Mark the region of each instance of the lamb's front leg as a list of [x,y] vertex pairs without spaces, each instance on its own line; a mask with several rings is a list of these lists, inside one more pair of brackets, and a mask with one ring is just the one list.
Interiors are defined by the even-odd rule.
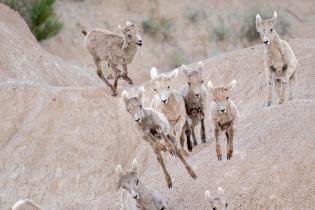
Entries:
[[[180,118],[175,125],[175,132],[176,138],[176,142],[181,142],[181,138],[183,133],[183,129],[187,119],[185,118],[187,117],[180,117]],[[183,151],[185,151],[183,143],[181,143],[181,147]]]
[[[272,76],[270,70],[271,69],[267,69],[266,71],[267,83],[268,88],[267,101],[267,106],[270,106],[272,103],[272,89],[273,85]],[[273,67],[268,67],[271,68]]]
[[167,148],[161,143],[156,139],[155,138],[150,132],[151,131],[145,130],[144,131],[143,139],[149,143],[153,149],[153,150],[157,149],[157,150],[166,152],[167,150]]
[[128,75],[128,71],[127,64],[123,64],[122,67],[123,65],[123,72],[121,76],[122,76],[124,80],[126,80],[131,86],[133,83],[133,81],[131,79]]
[[233,154],[233,143],[235,131],[234,123],[232,122],[227,131],[227,135],[229,139],[228,141],[227,154],[227,159],[230,160],[232,158]]
[[206,143],[205,127],[204,118],[204,116],[202,116],[201,121],[201,128],[200,132],[201,138],[202,143]]
[[166,182],[168,187],[171,188],[172,188],[172,181],[170,176],[165,166],[163,158],[159,150],[155,149],[154,151],[156,155],[157,159],[159,163],[162,168]]
[[163,133],[162,132],[162,137],[166,140],[170,141],[172,143],[175,150],[175,152],[177,156],[181,161],[184,165],[187,171],[191,176],[194,179],[198,178],[197,177],[195,173],[191,167],[186,161],[181,152],[178,148],[177,145],[175,138],[170,134],[166,135]]
[[288,82],[286,78],[282,78],[281,81],[281,86],[280,97],[279,104],[283,104],[285,100],[286,93],[286,89],[288,84]]
[[218,161],[222,160],[222,154],[221,149],[219,135],[220,137],[220,128],[216,125],[215,124],[214,132],[216,143],[216,152],[218,160]]

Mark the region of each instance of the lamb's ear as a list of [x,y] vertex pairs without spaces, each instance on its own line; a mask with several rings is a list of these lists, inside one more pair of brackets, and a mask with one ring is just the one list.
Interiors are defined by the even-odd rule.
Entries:
[[129,98],[128,92],[125,90],[121,93],[121,96],[124,102],[126,103]]
[[177,70],[179,69],[177,69],[173,70],[173,71],[169,73],[168,77],[172,77],[170,78],[174,77],[177,77],[179,71]]
[[256,16],[256,30],[258,31],[262,20],[260,15],[258,13]]
[[142,102],[143,100],[144,90],[144,86],[140,86],[138,90],[138,97],[139,97]]
[[122,176],[123,172],[122,166],[121,165],[117,165],[116,170],[116,172],[118,176]]
[[201,60],[200,63],[199,61],[197,65],[197,69],[201,74],[203,72],[204,68],[204,64]]
[[209,81],[207,85],[210,90],[213,91],[214,89],[214,87],[211,81]]
[[126,26],[130,26],[134,24],[132,22],[128,20],[127,22],[126,20]]
[[155,80],[153,79],[157,78],[158,72],[156,67],[152,67],[150,71],[150,75],[152,80]]
[[277,12],[275,10],[272,18],[273,24],[275,24],[277,17]]
[[136,159],[135,158],[132,162],[132,171],[136,173],[138,168],[138,164]]
[[189,72],[189,71],[186,65],[182,65],[181,68],[183,72],[185,75],[186,76],[188,76]]
[[205,193],[205,198],[210,200],[211,198],[211,196],[209,190],[206,190]]
[[217,192],[218,190],[218,195],[222,196],[224,193],[224,189],[223,191],[222,187],[218,187]]
[[225,87],[229,90],[235,87],[237,82],[235,81],[237,80],[234,80],[232,81]]

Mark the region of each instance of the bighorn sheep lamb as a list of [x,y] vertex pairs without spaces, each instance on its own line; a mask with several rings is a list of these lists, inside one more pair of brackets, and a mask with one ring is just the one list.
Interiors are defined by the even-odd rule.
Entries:
[[[88,32],[82,31],[85,36],[85,46],[92,56],[97,69],[97,73],[100,78],[110,87],[113,92],[112,96],[116,95],[118,79],[121,77],[125,80],[130,84],[133,84],[132,80],[128,76],[127,65],[131,63],[137,51],[137,45],[140,46],[142,45],[142,40],[139,34],[139,30],[136,24],[127,20],[125,28],[118,26],[123,34],[123,36],[115,34],[107,30],[103,29],[94,29]],[[108,65],[112,70],[114,77],[114,83],[112,86],[109,82],[104,76],[102,70],[102,61],[108,61]],[[123,73],[118,69],[118,65],[122,65]],[[108,78],[112,77],[110,74]]]
[[[172,186],[172,181],[170,176],[165,166],[161,152],[162,151],[169,151],[172,155],[176,154],[184,165],[186,169],[192,178],[196,179],[197,177],[194,171],[186,161],[181,152],[178,148],[175,138],[172,133],[171,128],[169,123],[164,115],[152,109],[143,106],[143,100],[144,88],[140,87],[137,92],[137,95],[133,97],[129,97],[128,93],[124,90],[122,93],[122,97],[125,103],[126,110],[128,111],[137,125],[138,129],[142,134],[144,140],[148,142],[152,146],[153,150],[156,155],[157,159],[163,170],[166,182],[169,188],[173,187]],[[163,137],[165,145],[160,142]]]
[[190,70],[187,66],[183,65],[182,68],[186,78],[187,84],[182,91],[183,96],[185,101],[186,111],[188,115],[191,120],[191,131],[194,143],[194,145],[197,145],[194,129],[199,123],[200,120],[201,124],[201,139],[202,143],[206,143],[205,126],[204,122],[205,116],[205,111],[207,107],[208,93],[206,88],[204,85],[202,75],[204,67],[204,63],[200,61],[197,65],[197,69]]
[[27,199],[22,199],[20,200],[13,205],[12,210],[42,210],[42,208],[37,205],[33,200]]
[[122,205],[121,210],[139,210],[137,209],[146,210],[154,210],[152,209],[161,210],[167,210],[167,199],[158,191],[150,188],[144,185],[139,178],[137,172],[138,166],[135,158],[132,163],[132,170],[124,172],[120,164],[116,168],[116,172],[119,176],[118,187],[120,188],[124,188],[125,190],[122,195]]
[[227,86],[222,86],[214,87],[211,81],[208,82],[208,86],[211,91],[213,98],[213,100],[210,106],[210,112],[211,116],[214,126],[214,132],[216,143],[216,151],[218,160],[222,160],[222,155],[220,143],[220,133],[224,130],[227,140],[227,159],[230,160],[233,154],[233,141],[235,133],[236,126],[239,115],[237,107],[233,101],[229,97],[229,93],[232,88],[236,86],[236,80],[232,80]]
[[274,83],[279,100],[279,104],[282,104],[284,102],[286,95],[286,89],[289,82],[289,100],[293,99],[296,87],[296,83],[297,77],[296,72],[298,65],[297,60],[292,50],[287,41],[280,39],[277,33],[274,28],[277,16],[277,12],[274,12],[273,18],[262,21],[262,20],[259,14],[257,14],[256,19],[256,28],[260,35],[261,39],[265,45],[265,68],[267,80],[268,89],[268,93],[267,106],[270,106],[272,102],[272,89]]
[[216,197],[212,197],[210,194],[209,190],[206,190],[205,192],[205,196],[206,200],[210,202],[210,209],[215,210],[226,210],[228,208],[228,204],[224,195],[224,192],[222,188],[220,187],[218,187],[218,196]]
[[169,122],[175,135],[177,142],[180,142],[183,151],[185,151],[184,148],[185,134],[187,139],[187,147],[189,151],[192,151],[192,144],[190,139],[190,135],[191,131],[187,119],[187,115],[185,106],[185,102],[183,96],[174,89],[173,89],[171,81],[172,78],[177,76],[179,70],[175,69],[170,75],[162,74],[158,75],[157,68],[153,67],[150,72],[153,85],[153,89],[158,96],[158,100],[155,101],[158,110],[163,113]]

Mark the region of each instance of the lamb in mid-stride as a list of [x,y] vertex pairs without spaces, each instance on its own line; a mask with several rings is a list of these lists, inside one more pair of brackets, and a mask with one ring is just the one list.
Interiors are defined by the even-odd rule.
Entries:
[[272,102],[272,89],[274,84],[277,95],[279,99],[279,104],[281,104],[285,101],[286,93],[287,86],[289,85],[289,100],[293,100],[296,87],[297,74],[296,71],[298,67],[298,63],[296,58],[292,50],[287,41],[280,39],[277,33],[274,28],[277,17],[277,13],[275,11],[272,19],[262,20],[259,14],[257,14],[256,19],[256,28],[260,35],[261,39],[265,45],[265,68],[267,80],[268,90],[267,102],[267,106],[270,106]]
[[122,195],[121,202],[121,210],[164,210],[168,209],[167,204],[167,199],[158,191],[150,188],[142,183],[138,176],[137,170],[138,168],[137,160],[135,158],[132,163],[132,170],[124,172],[120,164],[116,168],[116,172],[119,177],[118,186],[120,188],[124,188],[125,190]]
[[[137,126],[139,131],[141,132],[144,140],[148,142],[151,146],[157,158],[157,159],[163,170],[165,179],[168,186],[170,189],[172,186],[172,181],[170,176],[165,166],[161,151],[169,151],[172,155],[176,155],[181,161],[192,178],[196,179],[197,177],[191,166],[187,163],[180,150],[178,149],[176,140],[172,133],[170,125],[168,121],[165,116],[161,113],[154,110],[150,108],[143,106],[143,100],[144,88],[140,87],[137,91],[137,95],[133,97],[129,97],[128,92],[124,90],[122,93],[122,97],[125,103],[126,111],[131,115]],[[161,139],[164,139],[165,145],[161,143]]]
[[226,199],[224,195],[224,190],[220,187],[218,187],[218,196],[216,197],[212,197],[208,189],[207,191],[206,189],[205,193],[205,197],[208,202],[210,202],[210,209],[215,210],[227,210],[228,208],[228,204]]
[[201,124],[200,134],[202,143],[206,143],[205,126],[204,120],[205,118],[205,111],[207,107],[208,93],[204,83],[202,75],[204,68],[204,62],[199,62],[196,69],[188,69],[188,67],[184,65],[182,67],[184,73],[186,77],[187,84],[182,91],[183,96],[185,101],[186,111],[188,115],[191,120],[191,131],[193,139],[194,145],[197,145],[194,129],[200,122]]
[[13,205],[12,210],[42,210],[42,208],[36,204],[33,200],[29,199],[22,199],[18,201]]
[[[100,78],[110,87],[113,92],[112,96],[116,95],[118,79],[121,77],[125,80],[130,84],[133,84],[132,80],[128,76],[128,72],[127,65],[131,63],[137,51],[138,46],[142,46],[142,40],[139,34],[138,26],[134,23],[127,21],[125,27],[123,28],[119,26],[117,27],[122,31],[123,36],[115,34],[107,30],[103,29],[94,29],[88,32],[82,31],[85,36],[85,46],[92,56],[97,69],[97,73]],[[113,77],[111,73],[107,78],[114,78],[114,82],[112,86],[104,76],[102,70],[102,61],[108,61],[108,65],[112,71]],[[118,69],[118,65],[122,65],[123,71],[121,75],[121,70]]]
[[233,143],[236,127],[237,122],[239,115],[237,107],[233,101],[229,97],[229,93],[232,88],[236,86],[236,80],[232,80],[227,86],[222,86],[214,87],[211,81],[208,82],[208,86],[213,96],[213,100],[210,106],[210,112],[213,123],[214,128],[214,132],[216,143],[216,152],[218,160],[222,160],[222,155],[220,143],[220,133],[224,131],[227,139],[227,159],[230,160],[233,154]]
[[184,97],[173,88],[171,80],[176,77],[178,73],[178,69],[175,70],[168,75],[164,74],[158,75],[157,68],[153,67],[150,72],[153,85],[153,89],[157,95],[158,100],[155,100],[155,104],[157,108],[157,110],[164,114],[171,126],[177,142],[180,142],[182,151],[184,151],[185,134],[187,139],[187,149],[192,152],[192,144],[190,139],[191,131],[190,127],[187,120],[187,115],[185,105]]

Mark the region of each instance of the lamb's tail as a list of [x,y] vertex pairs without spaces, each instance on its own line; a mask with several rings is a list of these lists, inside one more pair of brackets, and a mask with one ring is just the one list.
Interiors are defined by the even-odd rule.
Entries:
[[88,35],[86,34],[88,33],[84,30],[81,31],[84,36]]

